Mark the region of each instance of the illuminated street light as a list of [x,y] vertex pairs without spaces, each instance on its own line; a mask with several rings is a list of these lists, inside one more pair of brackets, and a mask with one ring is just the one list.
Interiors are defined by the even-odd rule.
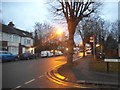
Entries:
[[83,46],[83,42],[81,40],[80,45]]
[[50,51],[53,52],[53,50]]
[[99,47],[100,45],[101,44],[96,44],[96,47]]
[[35,47],[30,47],[28,50],[29,52],[34,54],[35,53],[34,49],[35,51]]
[[66,51],[68,51],[68,48],[66,48]]
[[57,35],[61,35],[63,32],[63,30],[61,29],[57,29],[56,33]]
[[90,42],[94,42],[94,36],[91,36],[90,38]]

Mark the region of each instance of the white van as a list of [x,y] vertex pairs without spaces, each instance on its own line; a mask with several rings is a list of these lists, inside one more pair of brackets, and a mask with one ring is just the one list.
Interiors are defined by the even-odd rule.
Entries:
[[49,51],[41,51],[41,57],[48,57],[52,56],[52,53]]

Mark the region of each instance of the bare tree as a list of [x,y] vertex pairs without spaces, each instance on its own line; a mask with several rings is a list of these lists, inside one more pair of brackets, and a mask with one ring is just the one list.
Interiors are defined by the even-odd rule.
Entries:
[[55,13],[58,15],[64,16],[67,23],[68,30],[69,34],[68,47],[69,51],[68,49],[68,58],[67,56],[68,60],[67,63],[71,64],[73,63],[72,59],[73,61],[73,53],[74,39],[74,35],[76,28],[76,27],[81,20],[85,17],[88,17],[89,15],[97,10],[98,6],[100,6],[100,3],[92,1],[93,0],[77,0],[79,2],[76,2],[76,0],[57,0],[58,1],[58,5],[57,6],[59,7],[56,7],[56,5],[53,6],[54,10],[55,8]]
[[[53,27],[48,24],[44,23],[44,24],[38,22],[36,23],[35,24],[34,29],[35,29],[34,33],[34,37],[35,41],[34,39],[34,44],[36,48],[36,52],[39,53],[40,53],[41,50],[45,48],[44,47],[48,46],[47,45],[46,43],[48,40],[49,35],[48,37],[49,34],[47,33],[51,32],[51,28]],[[46,44],[46,45],[45,46],[45,44]]]
[[106,45],[105,49],[106,53],[106,56],[110,57],[113,56],[117,56],[118,54],[118,50],[119,36],[119,30],[118,32],[119,25],[119,21],[114,21],[116,22],[113,22],[109,25],[111,26],[109,30],[109,34],[108,34],[105,44]]
[[116,22],[111,23],[111,33],[114,38],[114,40],[115,38],[118,43],[119,36],[118,32],[119,34],[118,30],[118,26],[119,22],[118,21],[114,21]]
[[89,42],[90,37],[94,35],[94,40],[95,44],[100,44],[101,52],[103,52],[105,44],[103,43],[105,43],[105,39],[107,38],[109,31],[109,25],[110,27],[109,23],[106,22],[108,21],[105,21],[98,16],[97,18],[93,17],[86,18],[81,21],[78,25],[76,30],[77,30],[78,33],[76,33],[80,35],[83,42],[83,52],[84,50],[83,56],[85,56],[85,44],[88,43],[92,45],[93,44]]
[[83,58],[85,55],[85,45],[88,41],[89,43],[89,40],[90,36],[94,36],[93,35],[97,37],[99,35],[100,31],[100,27],[98,21],[99,18],[95,19],[97,18],[88,17],[90,18],[86,18],[82,20],[81,21],[78,25],[76,31],[77,29],[76,33],[77,31],[77,35],[78,33],[81,37],[83,45],[82,48],[83,46]]
[[82,40],[82,45],[83,49],[82,47],[83,51],[83,58],[85,55],[85,45],[87,41],[88,35],[90,38],[91,31],[92,33],[91,28],[91,22],[89,18],[87,19],[83,19],[78,25],[76,29],[76,33],[80,35]]
[[[34,44],[36,48],[36,50],[39,54],[41,50],[54,50],[54,51],[58,49],[59,46],[59,50],[62,46],[62,41],[64,40],[60,40],[60,36],[57,36],[59,35],[55,32],[57,31],[55,27],[51,25],[44,23],[45,24],[37,23],[35,25],[34,40],[35,38],[34,42],[35,40]],[[63,34],[65,33],[63,33],[61,37],[64,39]]]

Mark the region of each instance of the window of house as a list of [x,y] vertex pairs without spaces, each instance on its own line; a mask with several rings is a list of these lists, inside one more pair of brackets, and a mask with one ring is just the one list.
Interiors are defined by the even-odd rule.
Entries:
[[24,44],[26,44],[26,39],[24,37]]
[[16,35],[10,35],[9,37],[9,41],[18,43],[19,41],[19,37]]
[[18,54],[18,47],[9,47],[8,51],[9,49],[9,53],[10,52],[13,54]]
[[13,35],[13,42],[17,42],[18,44],[19,40],[19,39],[17,35]]
[[23,41],[24,45],[30,45],[31,43],[31,39],[29,38],[24,38]]
[[27,44],[30,44],[30,40],[28,38],[27,40]]
[[13,41],[13,35],[9,35],[9,41]]

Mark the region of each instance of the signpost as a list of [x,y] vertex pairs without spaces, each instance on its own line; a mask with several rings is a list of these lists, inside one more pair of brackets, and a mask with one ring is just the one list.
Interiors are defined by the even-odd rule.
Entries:
[[104,60],[107,64],[107,68],[106,66],[107,69],[108,74],[109,72],[109,63],[112,62],[120,62],[120,59],[105,59]]
[[95,59],[95,46],[96,48],[95,43],[95,39],[94,35],[90,37],[90,42],[94,43],[93,44],[93,49],[94,61]]
[[120,59],[104,59],[105,62],[120,62]]
[[118,45],[118,52],[120,58],[120,42]]

